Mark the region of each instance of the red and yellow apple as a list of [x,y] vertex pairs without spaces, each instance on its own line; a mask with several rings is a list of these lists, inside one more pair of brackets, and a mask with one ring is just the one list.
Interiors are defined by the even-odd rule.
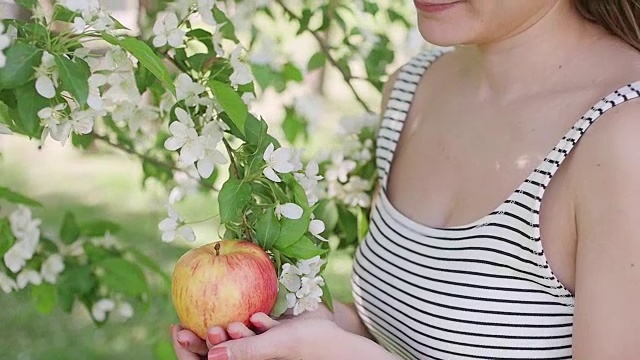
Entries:
[[257,312],[269,313],[276,302],[278,289],[278,281],[274,266],[268,254],[258,245],[244,241],[224,240],[189,250],[179,259],[174,270],[172,282],[172,300],[182,326],[192,331],[202,339],[206,339],[207,329],[213,326],[221,326],[225,327],[234,322],[241,322],[249,326],[249,317]]

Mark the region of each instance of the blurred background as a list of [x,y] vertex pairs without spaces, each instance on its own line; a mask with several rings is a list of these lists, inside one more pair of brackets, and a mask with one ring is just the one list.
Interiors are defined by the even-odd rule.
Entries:
[[[166,216],[165,206],[168,192],[161,186],[150,181],[143,184],[143,175],[139,161],[115,150],[97,147],[82,151],[50,141],[40,150],[38,141],[16,136],[0,136],[0,185],[28,195],[44,204],[44,208],[34,209],[34,216],[43,219],[43,231],[55,233],[66,211],[73,211],[80,222],[104,218],[121,225],[117,240],[132,245],[159,262],[168,275],[179,256],[192,246],[216,240],[218,232],[214,224],[206,222],[194,226],[199,241],[195,244],[180,242],[169,244],[161,242],[157,223]],[[146,309],[136,309],[136,316],[125,322],[108,322],[102,326],[96,326],[85,309],[77,306],[70,315],[57,308],[49,315],[41,315],[30,302],[29,293],[25,291],[6,295],[0,292],[0,359],[173,359],[169,335],[169,324],[177,322],[166,283],[150,274],[152,296]],[[267,91],[258,93],[258,100],[252,110],[274,125],[284,118],[284,104],[295,103],[313,127],[307,146],[309,152],[339,145],[330,142],[340,118],[360,114],[363,110],[336,70],[328,68],[305,77],[305,81],[288,87],[286,92]],[[271,32],[278,41],[276,52],[286,53],[293,61],[305,62],[319,49],[310,37],[288,30],[289,21],[265,27],[264,31]],[[389,73],[426,45],[412,26],[397,26],[384,29],[395,49],[395,57],[387,69]],[[335,299],[350,302],[351,253],[339,252],[332,253],[327,277]],[[110,9],[115,18],[134,31],[141,31],[140,11],[159,5],[152,0],[100,0],[103,6]],[[209,209],[217,200],[208,196],[197,195],[189,197],[181,210],[187,218],[204,218],[202,209]],[[355,88],[372,110],[379,111],[380,91],[366,84],[361,86]],[[0,17],[28,17],[12,1],[0,0]],[[412,2],[404,0],[407,19],[411,20]],[[288,1],[294,11],[301,11],[301,0]],[[39,1],[44,8],[51,8],[51,1]],[[281,140],[284,134],[273,133]]]

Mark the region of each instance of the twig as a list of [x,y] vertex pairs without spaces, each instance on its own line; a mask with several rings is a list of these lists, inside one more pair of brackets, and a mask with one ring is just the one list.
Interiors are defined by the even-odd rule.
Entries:
[[[355,78],[351,76],[342,69],[337,62],[332,56],[329,48],[322,38],[317,32],[307,28],[306,30],[315,38],[319,45],[322,51],[325,55],[327,59],[340,73],[357,100],[367,112],[372,112],[368,105],[366,103],[360,96],[355,88],[351,82]],[[303,20],[291,10],[287,6],[282,0],[274,0],[283,10],[287,14],[291,17],[299,21]]]
[[110,146],[118,149],[131,155],[133,155],[151,163],[155,165],[163,167],[168,168],[175,171],[184,171],[174,166],[176,165],[166,162],[162,161],[152,157],[139,153],[134,150],[122,145],[122,144],[111,142],[106,136],[95,134],[97,133],[91,133],[91,136],[95,139],[100,141]]

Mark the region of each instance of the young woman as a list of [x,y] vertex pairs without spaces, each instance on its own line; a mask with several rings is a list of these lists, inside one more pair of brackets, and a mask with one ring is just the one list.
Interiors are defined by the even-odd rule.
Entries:
[[339,305],[334,315],[325,310],[278,322],[258,313],[252,319],[258,334],[238,323],[226,329],[212,329],[208,340],[211,351],[191,333],[176,326],[172,330],[176,352],[181,360],[196,359],[208,353],[208,359],[258,360],[273,359],[573,359],[586,360],[640,358],[640,202],[640,100],[640,40],[640,2],[633,0],[415,0],[420,31],[428,43],[458,47],[452,51],[431,51],[420,54],[389,80],[377,150],[380,188],[368,235],[356,255],[353,280],[355,306]]

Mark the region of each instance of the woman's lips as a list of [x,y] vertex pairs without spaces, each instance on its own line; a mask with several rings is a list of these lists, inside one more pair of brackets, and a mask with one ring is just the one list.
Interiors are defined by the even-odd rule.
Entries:
[[445,11],[453,7],[462,1],[457,1],[445,3],[437,3],[415,0],[413,1],[417,9],[423,12],[428,13],[435,13]]

